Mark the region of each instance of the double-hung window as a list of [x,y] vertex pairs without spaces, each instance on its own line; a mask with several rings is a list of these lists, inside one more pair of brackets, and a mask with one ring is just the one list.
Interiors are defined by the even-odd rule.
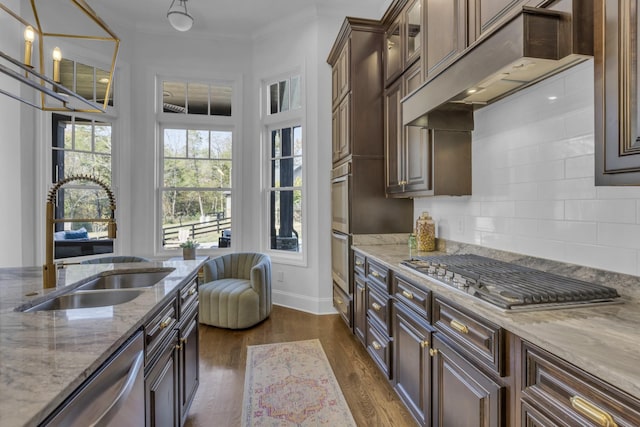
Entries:
[[200,247],[206,249],[231,246],[232,212],[232,184],[233,150],[235,127],[232,114],[233,87],[232,83],[182,81],[177,79],[160,79],[160,86],[162,103],[158,117],[160,132],[160,199],[161,249],[174,249],[187,240],[196,240]]
[[264,129],[263,139],[266,169],[265,174],[266,208],[267,250],[278,256],[302,258],[305,240],[304,205],[304,137],[303,120],[304,114],[301,97],[301,74],[292,73],[285,76],[265,81],[263,85],[264,104],[262,118]]

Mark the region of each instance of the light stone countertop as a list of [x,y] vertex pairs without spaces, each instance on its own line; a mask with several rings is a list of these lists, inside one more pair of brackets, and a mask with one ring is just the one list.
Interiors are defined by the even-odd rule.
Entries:
[[[416,273],[399,263],[408,258],[407,244],[354,245],[354,249],[380,262],[409,279],[460,305],[532,343],[539,346],[633,396],[640,399],[640,297],[640,277],[598,271],[588,268],[511,254],[506,256],[500,252],[473,250],[479,247],[462,245],[447,249],[447,253],[475,253],[496,258],[563,275],[601,283],[618,289],[624,303],[597,306],[509,313],[488,304],[434,279]],[[425,256],[441,254],[445,252],[414,253]]]
[[[0,269],[0,426],[5,427],[37,425],[50,413],[115,351],[121,344],[144,324],[153,313],[153,309],[165,302],[197,272],[205,259],[191,261],[165,261],[137,263],[71,265],[62,270],[57,289],[42,289],[42,267],[10,268]],[[134,270],[142,272],[159,267],[168,267],[176,269],[151,288],[143,288],[140,296],[124,304],[99,308],[32,312],[28,313],[15,311],[18,306],[37,302],[48,296],[63,293],[68,289],[102,272],[116,270]],[[25,296],[33,292],[37,292],[36,296]]]

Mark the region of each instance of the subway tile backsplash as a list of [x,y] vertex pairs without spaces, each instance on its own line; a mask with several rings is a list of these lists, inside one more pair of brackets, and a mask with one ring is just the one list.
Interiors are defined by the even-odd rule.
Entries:
[[414,202],[414,218],[427,209],[438,223],[438,234],[440,238],[628,274],[640,275],[640,187],[594,187],[594,156],[593,61],[590,60],[476,112],[472,151],[473,195],[462,197],[432,197],[416,198]]

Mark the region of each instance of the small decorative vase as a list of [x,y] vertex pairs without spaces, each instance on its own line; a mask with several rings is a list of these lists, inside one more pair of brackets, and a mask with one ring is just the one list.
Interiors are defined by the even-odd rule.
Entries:
[[423,212],[417,220],[416,225],[416,238],[418,251],[435,251],[435,223],[428,213],[429,212]]
[[183,248],[183,259],[186,260],[195,260],[196,254],[196,248]]

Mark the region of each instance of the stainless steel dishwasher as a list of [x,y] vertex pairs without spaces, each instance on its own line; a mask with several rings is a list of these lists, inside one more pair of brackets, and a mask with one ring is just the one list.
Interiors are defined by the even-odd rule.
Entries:
[[144,362],[143,333],[138,332],[124,344],[82,385],[46,420],[40,425],[45,426],[93,426],[97,427],[108,426],[145,426]]

